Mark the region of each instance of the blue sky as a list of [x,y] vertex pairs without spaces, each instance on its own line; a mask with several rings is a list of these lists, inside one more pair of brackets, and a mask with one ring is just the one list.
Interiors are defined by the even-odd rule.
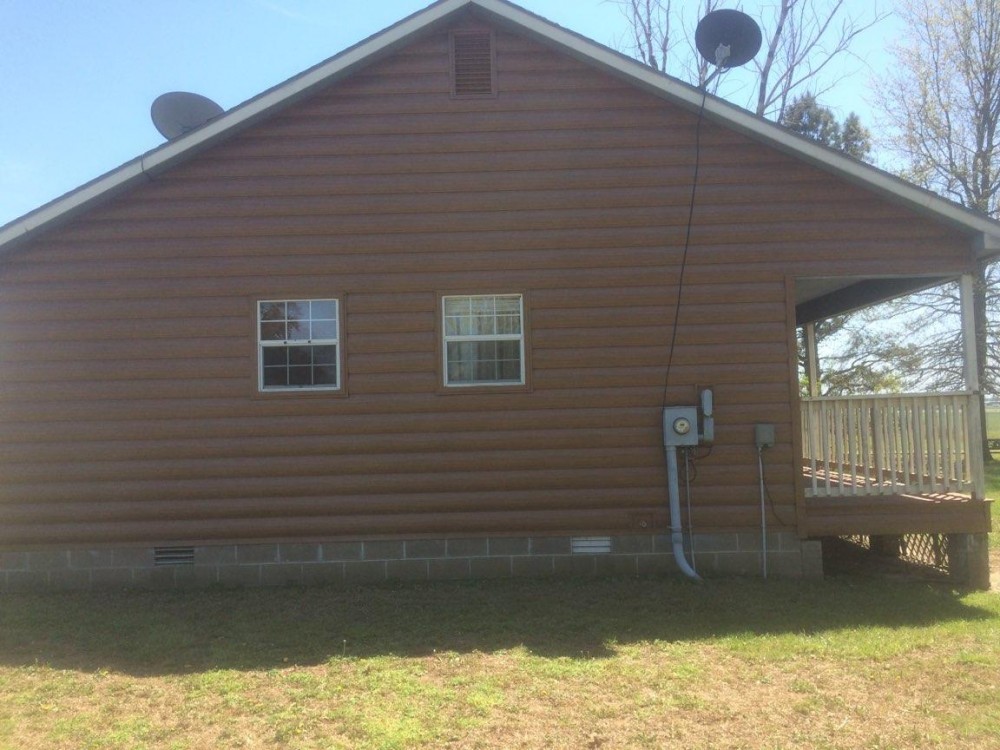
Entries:
[[[182,90],[203,94],[228,109],[426,6],[430,0],[43,0],[0,0],[0,205],[0,226],[163,143],[149,118],[149,105],[163,91]],[[526,9],[609,46],[620,47],[627,28],[618,8],[603,0],[520,0]],[[866,102],[870,71],[885,63],[884,39],[893,27],[891,23],[864,35],[853,48],[859,59],[845,59],[840,69],[846,76],[826,100],[842,116],[853,110],[867,120],[871,114]],[[767,0],[732,3],[752,15]],[[870,13],[871,0],[846,0],[859,13]]]

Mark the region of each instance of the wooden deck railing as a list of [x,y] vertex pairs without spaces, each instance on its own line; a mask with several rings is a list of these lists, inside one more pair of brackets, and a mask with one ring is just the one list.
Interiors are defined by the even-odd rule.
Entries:
[[979,425],[976,399],[970,392],[909,395],[882,395],[802,398],[802,440],[806,473],[806,496],[834,496],[958,493],[971,492],[974,486],[975,469],[970,454],[970,427]]

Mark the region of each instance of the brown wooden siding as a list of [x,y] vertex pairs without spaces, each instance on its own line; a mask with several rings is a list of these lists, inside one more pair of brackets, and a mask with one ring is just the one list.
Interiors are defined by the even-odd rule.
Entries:
[[[444,29],[19,250],[0,269],[0,543],[8,545],[161,543],[467,534],[617,532],[666,521],[660,407],[691,193],[696,116],[508,32],[496,32],[496,98],[452,99],[448,39]],[[699,184],[667,403],[690,403],[699,385],[716,388],[717,442],[691,486],[696,531],[742,530],[759,524],[753,424],[775,422],[779,442],[767,455],[767,479],[776,509],[771,528],[794,528],[796,475],[787,276],[960,273],[970,263],[965,238],[706,120],[702,127]],[[521,291],[529,296],[530,389],[442,393],[436,333],[440,292]],[[337,295],[344,302],[345,396],[258,392],[253,300]]]

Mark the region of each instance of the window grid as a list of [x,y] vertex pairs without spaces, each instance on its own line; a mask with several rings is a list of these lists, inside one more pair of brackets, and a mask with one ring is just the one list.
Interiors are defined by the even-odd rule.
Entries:
[[259,390],[265,391],[339,390],[341,381],[339,349],[339,302],[335,299],[308,299],[304,300],[267,300],[257,302],[257,325],[259,348]]
[[523,297],[519,294],[506,295],[474,295],[442,297],[444,384],[454,387],[519,385],[524,383]]

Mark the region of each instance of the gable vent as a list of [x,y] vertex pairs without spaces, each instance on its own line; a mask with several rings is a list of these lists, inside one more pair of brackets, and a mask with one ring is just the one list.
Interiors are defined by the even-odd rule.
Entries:
[[194,547],[154,547],[154,566],[163,566],[194,565]]
[[466,31],[452,33],[453,92],[454,96],[492,96],[494,92],[493,36],[491,31]]

